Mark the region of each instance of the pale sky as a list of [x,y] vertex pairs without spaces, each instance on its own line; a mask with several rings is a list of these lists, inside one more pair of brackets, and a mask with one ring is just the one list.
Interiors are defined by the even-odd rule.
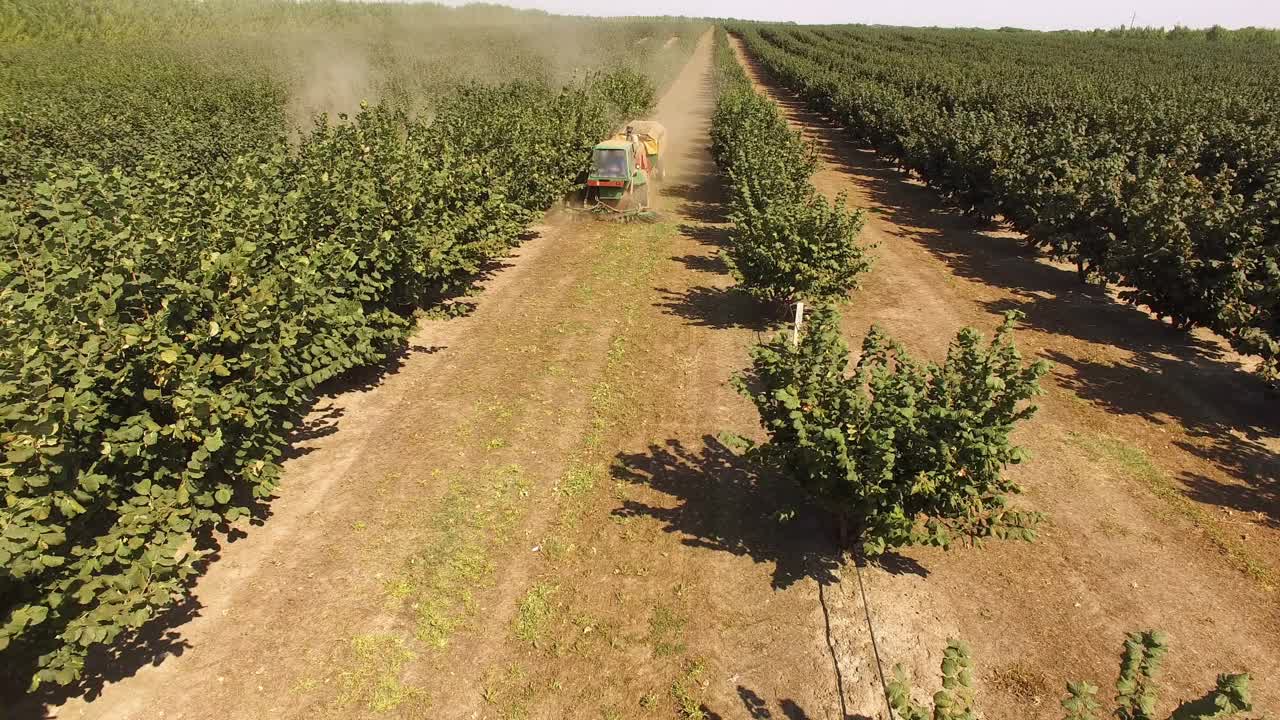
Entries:
[[[1109,28],[1128,23],[1136,13],[1136,25],[1171,27],[1176,24],[1192,27],[1208,27],[1216,24],[1231,28],[1249,26],[1280,27],[1280,0],[1058,0],[1050,2],[1023,0],[894,0],[875,2],[824,0],[638,0],[634,2],[591,0],[496,0],[499,4],[573,15],[674,15],[769,20],[788,20],[803,23],[854,23],[929,26],[999,27],[1010,26],[1041,30]],[[450,5],[464,4],[463,0],[445,0]]]

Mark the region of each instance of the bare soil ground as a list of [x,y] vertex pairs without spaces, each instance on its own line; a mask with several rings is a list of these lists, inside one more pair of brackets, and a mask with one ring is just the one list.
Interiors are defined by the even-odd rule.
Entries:
[[1165,331],[1148,318],[1067,282],[1057,269],[1026,257],[1004,235],[985,233],[941,208],[931,194],[847,146],[830,128],[778,94],[791,119],[823,144],[827,163],[815,181],[825,191],[844,191],[872,211],[865,237],[876,244],[877,265],[845,314],[851,340],[878,321],[923,356],[938,357],[962,323],[992,328],[1000,311],[1020,305],[1030,317],[1017,338],[1024,351],[1058,363],[1039,416],[1020,436],[1036,457],[1017,471],[1031,504],[1050,513],[1051,525],[1037,544],[906,554],[862,571],[870,607],[863,605],[855,567],[833,561],[832,528],[810,511],[783,525],[770,516],[779,506],[803,504],[788,483],[755,474],[717,436],[723,431],[759,436],[754,409],[727,384],[767,325],[763,311],[738,293],[717,254],[726,232],[716,171],[706,151],[711,98],[709,35],[656,110],[672,140],[659,224],[622,226],[551,217],[491,281],[466,319],[423,322],[412,350],[387,369],[323,400],[297,440],[272,517],[224,545],[188,602],[137,642],[96,659],[88,696],[16,707],[15,717],[198,719],[353,717],[492,718],[884,718],[867,619],[870,615],[885,663],[901,662],[931,689],[945,638],[960,635],[974,643],[985,709],[992,718],[1053,718],[1064,679],[1111,681],[1123,631],[1155,625],[1172,633],[1166,704],[1211,687],[1215,670],[1253,669],[1259,708],[1274,715],[1280,705],[1280,618],[1274,593],[1263,588],[1277,572],[1274,438],[1249,379],[1208,346]]

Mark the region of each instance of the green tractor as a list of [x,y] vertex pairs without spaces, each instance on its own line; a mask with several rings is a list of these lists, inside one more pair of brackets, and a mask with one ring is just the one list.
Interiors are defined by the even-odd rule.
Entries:
[[584,207],[594,213],[626,219],[652,216],[650,205],[651,180],[663,178],[661,146],[665,138],[665,128],[658,123],[649,121],[636,121],[627,125],[626,130],[592,148],[592,167],[588,175]]

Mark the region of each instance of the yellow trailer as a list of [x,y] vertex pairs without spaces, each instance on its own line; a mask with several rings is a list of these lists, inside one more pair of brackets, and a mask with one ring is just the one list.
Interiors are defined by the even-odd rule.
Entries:
[[634,144],[636,155],[645,157],[651,177],[659,180],[664,179],[665,173],[662,155],[662,147],[665,143],[666,137],[666,128],[660,123],[649,120],[633,120],[626,125],[624,130],[614,136],[613,140],[621,142],[629,142]]

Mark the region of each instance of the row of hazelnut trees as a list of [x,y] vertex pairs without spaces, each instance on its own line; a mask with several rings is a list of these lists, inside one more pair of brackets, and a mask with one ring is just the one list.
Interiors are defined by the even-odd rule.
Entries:
[[[979,543],[988,538],[1034,540],[1041,514],[1012,506],[1010,500],[1021,488],[1004,474],[1005,467],[1028,459],[1025,451],[1011,442],[1010,433],[1036,410],[1028,401],[1040,392],[1039,381],[1048,370],[1046,362],[1024,363],[1011,337],[1018,315],[1008,314],[991,342],[969,327],[959,331],[943,363],[921,362],[879,328],[871,328],[853,365],[836,309],[870,265],[856,238],[863,218],[823,198],[809,182],[818,162],[813,147],[791,129],[773,102],[753,88],[721,30],[717,35],[714,72],[717,97],[712,129],[713,153],[728,182],[731,229],[725,254],[743,290],[764,301],[805,301],[815,306],[798,336],[782,334],[753,348],[751,368],[735,379],[738,389],[755,403],[769,440],[749,450],[751,457],[774,474],[799,484],[809,498],[839,519],[843,539],[851,532],[859,550],[871,559],[894,548],[921,544],[948,547],[955,543]],[[899,667],[885,691],[894,713],[904,720],[971,720],[976,718],[971,660],[965,643],[952,642],[942,660],[943,686],[927,708],[913,701],[910,681]],[[1113,715],[1128,720],[1154,720],[1157,695],[1154,679],[1167,644],[1162,633],[1132,633],[1126,641]],[[1199,702],[1178,708],[1178,718],[1223,718],[1249,709],[1248,674],[1220,675],[1215,689]],[[1063,704],[1068,720],[1092,720],[1098,717],[1097,686],[1071,682]]]

